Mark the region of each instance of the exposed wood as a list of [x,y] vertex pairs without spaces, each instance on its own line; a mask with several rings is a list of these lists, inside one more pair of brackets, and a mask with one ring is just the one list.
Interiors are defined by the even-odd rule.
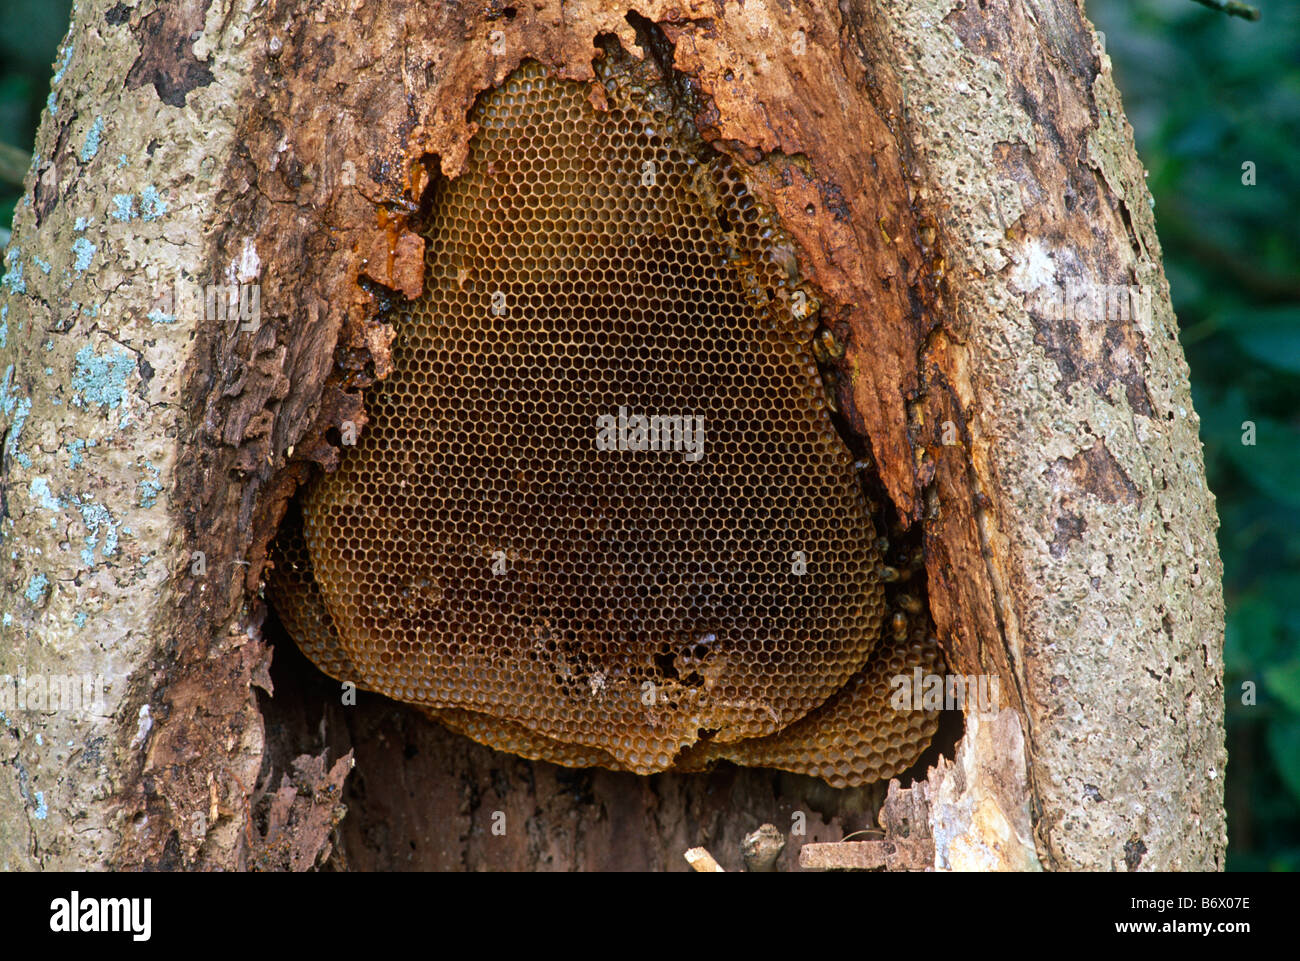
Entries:
[[701,846],[686,850],[684,857],[693,870],[699,873],[723,873],[724,870],[707,850]]
[[863,870],[916,871],[932,870],[935,850],[933,839],[920,838],[909,840],[876,840],[837,842],[805,845],[800,852],[800,867],[806,870]]
[[777,861],[785,847],[786,840],[781,831],[771,824],[764,824],[746,836],[742,841],[742,853],[747,871],[758,873],[775,871]]
[[[360,870],[406,870],[689,871],[681,854],[690,847],[706,846],[727,871],[744,871],[744,837],[766,822],[785,828],[789,837],[774,866],[777,871],[797,870],[800,845],[835,840],[870,827],[885,794],[884,786],[840,792],[813,778],[723,764],[709,774],[662,774],[645,777],[599,769],[573,770],[512,757],[474,743],[429,720],[416,709],[359,691],[355,707],[343,706],[338,684],[313,669],[291,645],[275,651],[275,697],[261,697],[267,728],[266,769],[274,786],[301,755],[324,756],[328,765],[351,752],[356,764],[345,783],[343,801],[349,812],[340,825],[331,866]],[[502,812],[504,833],[492,833],[495,812]]]

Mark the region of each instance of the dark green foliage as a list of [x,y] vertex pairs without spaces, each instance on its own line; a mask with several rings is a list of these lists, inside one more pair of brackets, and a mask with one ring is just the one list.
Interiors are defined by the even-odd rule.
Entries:
[[[39,118],[49,92],[53,61],[60,41],[67,31],[72,0],[0,0],[0,142],[30,152]],[[12,222],[15,204],[21,195],[21,188],[13,183],[0,182],[0,228],[8,229]]]

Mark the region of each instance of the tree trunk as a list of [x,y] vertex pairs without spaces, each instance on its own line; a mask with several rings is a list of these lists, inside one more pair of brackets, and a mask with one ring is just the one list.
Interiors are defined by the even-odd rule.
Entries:
[[[1106,59],[1078,3],[1067,0],[713,4],[648,0],[635,9],[601,0],[466,7],[381,0],[168,0],[134,6],[87,0],[75,9],[5,258],[1,336],[4,444],[0,675],[14,676],[0,734],[0,868],[310,868],[685,869],[684,849],[705,843],[727,869],[741,866],[741,837],[765,821],[793,834],[779,864],[793,868],[804,841],[832,841],[881,821],[889,840],[924,840],[925,863],[941,869],[1208,869],[1224,864],[1222,606],[1214,515],[1147,188]],[[871,452],[898,525],[924,546],[929,610],[952,673],[1000,679],[1001,711],[966,714],[896,786],[837,791],[813,779],[723,766],[706,775],[573,771],[493,753],[377,695],[350,704],[292,648],[260,596],[269,542],[297,484],[339,462],[338,429],[364,422],[364,388],[385,373],[393,331],[378,317],[375,296],[420,291],[422,243],[412,230],[434,164],[452,178],[464,168],[473,100],[530,58],[572,80],[587,80],[600,34],[694,82],[706,106],[695,121],[705,139],[751,171],[758,196],[776,210],[848,351],[839,366],[843,417]],[[260,285],[260,310],[222,314],[183,295],[194,287]],[[50,703],[53,678],[90,678],[92,698]],[[493,811],[518,828],[491,832]]]

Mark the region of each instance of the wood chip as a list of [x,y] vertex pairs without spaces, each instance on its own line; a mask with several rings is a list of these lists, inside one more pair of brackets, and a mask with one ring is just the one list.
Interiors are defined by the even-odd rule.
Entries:
[[717,872],[724,873],[723,869],[709,852],[704,847],[697,847],[686,850],[684,857],[695,871],[703,873]]
[[806,870],[873,870],[883,868],[893,871],[922,871],[932,868],[934,860],[934,841],[929,838],[913,838],[805,844],[800,851],[799,866]]

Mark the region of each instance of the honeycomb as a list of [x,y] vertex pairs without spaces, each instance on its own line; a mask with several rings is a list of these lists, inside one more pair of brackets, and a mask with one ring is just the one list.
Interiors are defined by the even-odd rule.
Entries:
[[939,663],[933,641],[881,641],[887,612],[876,533],[849,451],[836,431],[811,343],[818,330],[816,297],[800,282],[793,246],[733,163],[700,141],[681,91],[671,89],[649,58],[638,61],[610,42],[596,61],[597,85],[560,80],[530,61],[478,101],[470,118],[477,126],[463,175],[434,182],[427,224],[425,293],[397,319],[392,373],[367,393],[369,426],[335,471],[308,484],[278,535],[267,589],[287,630],[310,659],[330,676],[417,706],[452,729],[503,751],[572,766],[597,765],[639,773],[701,768],[719,759],[801,771],[844,786],[885,778],[914,762],[937,728],[937,713],[896,711],[888,706],[888,677]]

